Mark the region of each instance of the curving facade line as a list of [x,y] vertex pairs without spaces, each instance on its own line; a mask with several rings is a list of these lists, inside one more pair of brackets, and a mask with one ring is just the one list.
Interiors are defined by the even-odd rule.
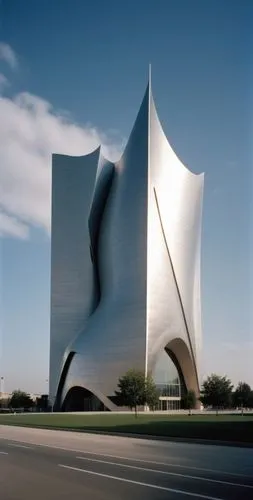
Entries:
[[72,397],[77,388],[82,388],[81,398],[89,402],[93,409],[100,409],[101,402],[109,410],[117,408],[114,396],[119,377],[132,367],[152,374],[159,361],[161,354],[165,351],[178,367],[185,387],[199,393],[199,361],[201,345],[200,262],[201,227],[204,176],[192,174],[179,160],[166,139],[156,111],[149,83],[126,148],[120,160],[113,164],[102,157],[99,149],[87,156],[76,158],[53,155],[52,198],[51,324],[50,372],[50,396],[58,409],[76,409]]

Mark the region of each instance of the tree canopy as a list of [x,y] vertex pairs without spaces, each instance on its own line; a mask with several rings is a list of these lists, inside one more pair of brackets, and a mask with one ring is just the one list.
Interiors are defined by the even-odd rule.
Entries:
[[137,416],[137,412],[138,406],[143,406],[147,404],[150,408],[154,409],[158,402],[159,397],[157,389],[155,384],[151,375],[147,375],[146,378],[144,373],[140,371],[131,369],[126,374],[119,378],[118,385],[119,390],[114,392],[120,399],[122,405],[128,406],[132,410],[134,407],[136,416]]
[[183,408],[191,410],[194,409],[196,407],[197,399],[196,394],[194,390],[189,390],[182,399],[182,407],[185,407]]
[[9,403],[9,407],[14,408],[29,408],[31,407],[35,404],[29,394],[20,390],[14,390],[12,394]]
[[247,383],[243,382],[239,382],[237,387],[233,394],[233,406],[236,407],[249,407],[251,406],[251,402],[252,394],[251,388]]
[[251,390],[251,393],[250,393],[247,406],[250,408],[253,408],[253,390]]
[[155,410],[159,402],[159,392],[153,379],[151,375],[149,373],[146,378],[145,385],[145,404],[147,404],[151,410]]
[[232,392],[233,386],[230,380],[225,376],[221,376],[214,374],[208,376],[203,383],[201,394],[202,394],[200,399],[204,406],[211,406],[215,408],[227,408],[231,405],[232,397]]

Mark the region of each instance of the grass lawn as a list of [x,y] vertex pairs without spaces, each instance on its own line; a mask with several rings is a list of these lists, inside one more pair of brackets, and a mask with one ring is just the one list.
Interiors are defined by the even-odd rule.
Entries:
[[217,415],[173,415],[139,414],[137,418],[131,414],[112,414],[108,413],[100,414],[55,414],[16,414],[0,415],[0,425],[11,425],[54,428],[60,429],[64,428],[81,431],[91,431],[118,432],[144,434],[159,436],[189,438],[218,440],[236,442],[253,443],[253,415]]

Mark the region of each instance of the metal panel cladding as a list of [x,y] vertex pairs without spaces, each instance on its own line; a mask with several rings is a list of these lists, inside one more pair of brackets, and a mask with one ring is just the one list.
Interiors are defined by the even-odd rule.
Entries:
[[83,387],[104,403],[107,408],[113,409],[114,405],[109,398],[114,395],[119,377],[132,367],[152,373],[163,349],[178,363],[187,388],[199,391],[198,371],[201,342],[200,263],[201,222],[204,174],[195,175],[182,164],[167,141],[157,115],[149,83],[126,148],[120,160],[114,164],[107,161],[98,150],[86,157],[74,158],[59,156],[53,156],[52,253],[51,333],[51,353],[50,376],[51,398],[58,392],[59,407],[63,404],[66,397],[74,387]]

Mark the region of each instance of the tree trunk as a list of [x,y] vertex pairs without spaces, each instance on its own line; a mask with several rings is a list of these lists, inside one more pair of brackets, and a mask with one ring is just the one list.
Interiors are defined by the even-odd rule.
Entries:
[[137,413],[137,406],[135,406],[135,417],[136,419],[138,414]]

